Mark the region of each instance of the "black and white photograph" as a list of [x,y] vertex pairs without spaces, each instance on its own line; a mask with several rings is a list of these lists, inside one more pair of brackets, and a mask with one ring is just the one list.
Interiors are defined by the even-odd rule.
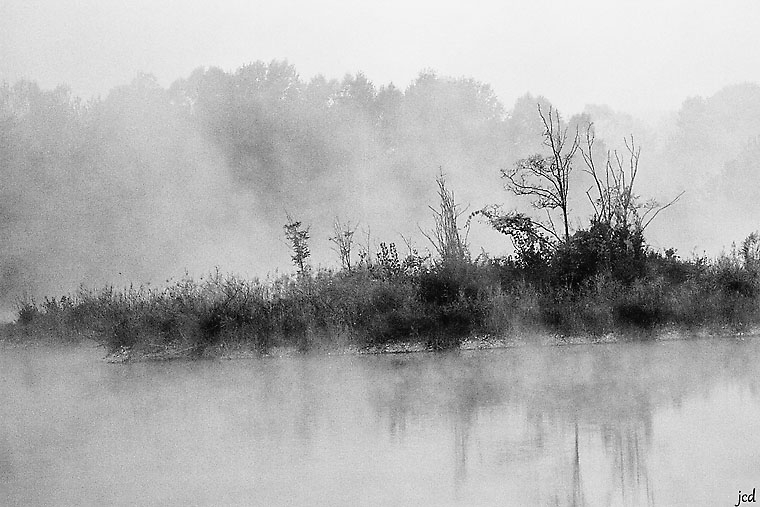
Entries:
[[386,0],[0,0],[0,506],[748,506],[756,504],[760,486],[760,3],[747,0],[526,0],[478,1]]

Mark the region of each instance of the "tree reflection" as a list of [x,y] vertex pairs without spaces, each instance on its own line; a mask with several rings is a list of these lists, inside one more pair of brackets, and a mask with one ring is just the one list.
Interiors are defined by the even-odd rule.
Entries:
[[[679,407],[689,398],[708,395],[717,385],[739,385],[756,398],[759,368],[743,354],[735,353],[735,344],[730,341],[696,345],[690,342],[504,350],[499,352],[438,355],[411,355],[386,361],[377,360],[372,375],[390,375],[392,382],[376,382],[370,390],[370,402],[378,420],[393,434],[416,430],[410,421],[442,428],[440,445],[451,446],[455,484],[463,488],[473,470],[487,467],[514,474],[526,469],[536,470],[534,481],[552,491],[544,496],[547,503],[577,506],[591,504],[653,505],[656,500],[647,462],[654,435],[653,418],[658,411]],[[468,459],[474,453],[481,457],[475,461]]]

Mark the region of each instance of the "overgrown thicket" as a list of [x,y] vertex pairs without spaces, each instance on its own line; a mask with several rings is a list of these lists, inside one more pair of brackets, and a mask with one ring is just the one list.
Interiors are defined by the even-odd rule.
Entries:
[[[680,259],[672,249],[662,253],[651,250],[645,242],[644,230],[662,212],[677,202],[682,193],[665,204],[641,198],[634,189],[639,169],[640,150],[632,136],[625,140],[626,153],[608,152],[601,168],[594,150],[594,128],[589,123],[583,137],[577,125],[574,134],[551,107],[546,115],[539,106],[539,114],[544,126],[544,144],[550,153],[546,156],[538,154],[517,162],[513,169],[501,171],[514,195],[533,198],[533,207],[546,213],[542,219],[514,211],[504,212],[499,206],[488,206],[475,212],[498,231],[510,237],[515,249],[515,256],[502,260],[508,287],[517,277],[538,302],[538,323],[560,332],[596,334],[618,331],[652,331],[656,326],[742,328],[756,321],[759,315],[757,298],[758,276],[758,236],[754,234],[745,239],[740,251],[711,260],[706,258]],[[593,210],[587,225],[571,232],[568,215],[571,174],[577,159],[576,152],[580,152],[590,187],[585,193]]]
[[438,180],[441,203],[430,238],[441,257],[422,256],[410,246],[407,256],[400,256],[395,243],[380,243],[375,252],[368,245],[359,248],[359,261],[351,263],[354,228],[336,221],[336,242],[343,266],[341,270],[313,270],[308,263],[308,227],[289,216],[283,230],[292,250],[297,274],[263,281],[248,281],[218,273],[198,282],[187,277],[162,290],[144,287],[116,290],[112,287],[99,291],[80,290],[77,294],[59,299],[46,299],[41,305],[31,301],[20,302],[17,330],[21,335],[38,336],[42,333],[66,339],[95,338],[111,351],[136,348],[146,353],[165,351],[169,348],[192,355],[200,355],[210,346],[244,344],[264,352],[274,346],[294,346],[304,350],[350,344],[377,345],[406,340],[422,340],[435,349],[451,347],[480,327],[485,318],[490,282],[484,278],[484,266],[471,262],[457,222],[461,214],[442,177]]
[[[540,111],[548,155],[537,154],[517,162],[514,168],[501,172],[508,189],[518,196],[534,198],[533,206],[545,215],[533,216],[490,205],[469,214],[459,206],[442,173],[437,179],[439,203],[433,212],[433,229],[420,231],[429,242],[431,254],[422,255],[405,239],[407,255],[400,254],[395,243],[356,244],[357,224],[336,219],[332,238],[342,268],[336,270],[314,269],[310,266],[309,226],[289,215],[283,229],[297,274],[270,279],[249,281],[216,273],[197,281],[187,278],[161,289],[141,287],[122,290],[80,291],[71,297],[21,302],[15,332],[19,336],[91,337],[113,351],[125,348],[149,353],[171,350],[197,357],[210,348],[244,345],[263,352],[280,345],[307,350],[349,345],[366,346],[421,340],[431,349],[452,348],[471,335],[504,335],[540,332],[591,336],[615,333],[650,338],[658,328],[740,330],[760,321],[760,237],[756,232],[745,239],[739,248],[712,260],[702,256],[682,260],[673,249],[657,252],[647,246],[644,231],[656,216],[677,201],[679,196],[665,204],[643,199],[634,192],[641,153],[632,136],[625,144],[626,153],[609,152],[604,160],[595,153],[593,124],[573,133],[555,110]],[[507,257],[470,256],[468,232],[473,219],[482,220],[511,239],[515,252]],[[569,219],[570,174],[579,160],[591,186],[586,192],[592,211],[586,224],[573,229]]]
[[381,243],[376,253],[352,268],[335,271],[321,270],[266,280],[247,280],[217,273],[200,280],[182,279],[163,289],[143,287],[118,290],[110,287],[97,291],[81,290],[72,296],[21,303],[14,332],[17,338],[48,336],[55,340],[95,339],[112,352],[124,347],[148,354],[171,350],[191,356],[201,356],[207,348],[222,345],[226,347],[243,346],[264,352],[277,345],[309,350],[347,346],[371,346],[412,340],[425,342],[432,350],[454,347],[470,335],[518,335],[528,332],[546,332],[589,336],[617,332],[649,337],[658,327],[701,328],[740,330],[758,321],[758,297],[760,289],[756,235],[747,239],[741,249],[712,260],[704,258],[681,259],[672,252],[643,251],[641,262],[622,271],[594,269],[594,261],[574,263],[571,257],[594,242],[593,234],[585,231],[569,249],[579,249],[551,258],[545,272],[530,268],[515,257],[447,262],[413,253],[400,257],[394,244]]

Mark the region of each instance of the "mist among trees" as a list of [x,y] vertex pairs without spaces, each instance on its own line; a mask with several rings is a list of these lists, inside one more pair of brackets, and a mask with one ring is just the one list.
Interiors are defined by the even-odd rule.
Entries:
[[[442,170],[460,202],[476,210],[495,202],[533,214],[530,204],[505,191],[501,172],[541,150],[543,126],[536,105],[549,109],[549,99],[524,95],[507,108],[488,85],[471,78],[448,78],[425,70],[405,89],[373,83],[360,73],[337,80],[319,76],[306,80],[288,62],[252,63],[230,73],[216,68],[199,69],[164,89],[150,75],[139,75],[132,83],[113,89],[106,97],[84,102],[63,86],[45,91],[30,81],[0,86],[0,164],[4,181],[0,189],[0,307],[10,312],[17,297],[64,293],[85,285],[160,283],[189,271],[198,275],[217,267],[251,276],[263,276],[275,269],[290,270],[290,251],[282,232],[288,214],[309,228],[313,264],[337,266],[346,261],[335,252],[330,240],[336,219],[353,224],[357,241],[376,245],[385,240],[401,244],[401,234],[422,250],[431,246],[420,232],[434,226],[428,206],[437,202],[435,178]],[[663,201],[686,189],[683,200],[652,224],[646,237],[655,248],[677,247],[682,255],[704,250],[713,255],[757,229],[756,168],[760,130],[760,85],[746,84],[729,87],[708,98],[687,98],[679,111],[660,119],[638,119],[602,106],[592,106],[564,120],[572,128],[594,122],[597,156],[623,147],[623,139],[633,134],[642,151],[636,191]],[[473,224],[470,241],[474,254],[482,247],[496,255],[511,250],[511,243],[485,225]],[[582,227],[580,219],[594,212],[581,191],[568,201],[568,234]],[[585,172],[576,170],[569,184],[585,190],[594,183]]]

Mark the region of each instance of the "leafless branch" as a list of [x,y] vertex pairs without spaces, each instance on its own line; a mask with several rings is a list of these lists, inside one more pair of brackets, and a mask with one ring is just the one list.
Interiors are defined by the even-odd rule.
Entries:
[[677,202],[680,198],[686,191],[682,191],[672,200],[665,205],[657,208],[652,217],[643,224],[642,229],[643,230],[653,221],[660,212],[666,209]]
[[[551,106],[546,114],[539,103],[538,111],[544,127],[544,144],[552,153],[548,156],[534,155],[518,161],[514,169],[509,171],[503,170],[502,174],[508,181],[508,188],[517,195],[532,196],[536,198],[532,203],[534,207],[547,210],[552,228],[555,229],[548,210],[557,209],[561,210],[564,229],[564,241],[569,240],[568,200],[570,174],[574,156],[580,148],[580,136],[577,126],[569,144],[569,127],[562,127],[562,122],[558,111]],[[551,231],[553,236],[558,236],[555,231]]]

